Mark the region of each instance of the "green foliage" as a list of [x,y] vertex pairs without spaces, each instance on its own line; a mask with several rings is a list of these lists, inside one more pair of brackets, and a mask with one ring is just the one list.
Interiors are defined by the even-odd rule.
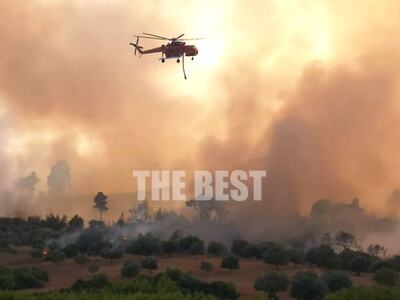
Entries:
[[162,244],[162,249],[164,253],[166,253],[171,257],[173,253],[177,253],[179,250],[179,245],[178,241],[170,239],[171,240],[163,241]]
[[78,215],[76,215],[72,217],[68,223],[67,231],[70,232],[72,232],[83,229],[84,227],[84,220]]
[[[184,251],[185,252],[191,252],[192,246],[198,244],[196,245],[203,244],[204,247],[204,242],[198,237],[196,236],[190,235],[181,239],[179,242],[180,249]],[[194,246],[197,247],[199,246]]]
[[353,287],[349,289],[344,289],[329,295],[324,298],[324,300],[395,300],[400,299],[400,288],[387,287],[377,286],[372,286],[368,287],[364,286],[359,286],[357,287]]
[[0,270],[0,289],[11,290],[18,290],[42,287],[46,281],[47,282],[49,278],[47,273],[39,269],[32,267],[26,267],[14,269],[9,269],[1,267]]
[[303,250],[302,249],[298,249],[292,248],[285,251],[287,252],[288,260],[295,265],[295,267],[299,264],[303,263],[304,261],[305,255]]
[[357,255],[350,260],[350,268],[355,272],[357,276],[361,276],[361,273],[367,271],[369,267],[371,262],[369,258],[364,255]]
[[137,262],[129,261],[127,262],[125,262],[121,269],[121,276],[128,278],[132,278],[137,276],[140,272],[141,268],[141,264]]
[[397,285],[399,281],[399,277],[397,272],[396,270],[387,268],[383,268],[383,269],[378,270],[374,276],[373,280],[379,284],[390,286],[395,286]]
[[76,244],[69,244],[62,249],[64,250],[62,250],[67,258],[72,258],[78,255],[79,254],[79,250]]
[[275,265],[276,270],[277,269],[279,265],[287,265],[288,263],[288,257],[286,252],[282,245],[276,244],[269,246],[263,253],[262,256],[263,261],[266,263],[270,264]]
[[154,270],[156,270],[158,268],[158,264],[156,259],[150,256],[143,259],[142,264],[142,268],[145,269],[149,270],[149,274],[151,275],[151,271]]
[[101,252],[101,257],[110,261],[110,265],[113,261],[114,260],[120,258],[123,256],[123,253],[121,249],[117,248],[112,248],[106,247],[108,248],[104,248]]
[[78,248],[81,253],[93,254],[93,255],[101,253],[100,252],[100,251],[109,245],[105,240],[104,231],[96,227],[92,227],[92,228],[85,229],[78,237],[76,244]]
[[244,251],[244,248],[249,245],[249,241],[237,239],[232,241],[231,250],[232,253],[241,257],[245,257],[243,255]]
[[210,242],[207,247],[207,253],[210,255],[217,256],[221,256],[227,253],[227,249],[222,243],[218,242]]
[[231,255],[222,259],[220,267],[223,268],[232,270],[239,269],[239,257],[232,255]]
[[287,290],[289,285],[289,280],[288,278],[285,274],[276,272],[270,272],[266,274],[257,278],[254,284],[254,289],[258,291],[262,291],[268,294],[269,298],[272,299],[278,299],[276,295],[276,293],[281,292],[283,292]]
[[205,246],[203,241],[199,242],[197,242],[193,243],[189,250],[192,255],[200,255],[204,254],[205,250]]
[[299,272],[295,274],[292,278],[292,284],[290,290],[291,296],[299,300],[319,300],[329,293],[329,289],[325,282],[319,280],[317,274],[313,272],[309,271]]
[[133,294],[116,294],[109,290],[94,293],[92,292],[77,292],[65,293],[57,292],[44,294],[40,294],[16,292],[0,292],[0,300],[214,300],[217,299],[210,295],[196,294],[197,295],[184,294],[180,292],[172,292],[164,293],[166,292],[146,293],[140,292]]
[[213,267],[212,263],[206,261],[202,261],[200,264],[200,269],[206,272],[211,272],[213,270],[214,266]]
[[148,256],[160,253],[161,249],[161,242],[150,234],[143,235],[141,234],[136,238],[138,239],[128,242],[128,244],[126,250],[126,252],[133,254],[140,255]]
[[100,274],[96,275],[93,275],[91,279],[89,280],[78,279],[71,288],[72,291],[95,291],[101,289],[103,289],[110,286],[110,284],[107,278],[104,274]]
[[326,283],[328,287],[331,292],[335,292],[341,289],[350,288],[353,284],[351,280],[348,275],[347,276],[344,272],[338,271],[333,271],[325,273],[321,276],[321,280],[322,280]]
[[106,195],[102,192],[98,192],[94,199],[94,201],[95,205],[93,207],[100,212],[100,221],[102,221],[102,217],[103,213],[104,212],[108,210],[108,200],[107,202],[108,196]]

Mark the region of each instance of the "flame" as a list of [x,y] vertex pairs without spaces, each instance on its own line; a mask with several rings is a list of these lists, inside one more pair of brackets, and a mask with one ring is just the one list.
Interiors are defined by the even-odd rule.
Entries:
[[43,251],[43,256],[46,257],[49,255],[49,249],[48,248],[44,248]]

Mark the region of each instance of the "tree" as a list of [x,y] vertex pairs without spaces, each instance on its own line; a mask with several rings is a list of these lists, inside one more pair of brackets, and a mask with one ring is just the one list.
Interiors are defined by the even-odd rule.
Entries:
[[103,212],[107,211],[108,209],[108,201],[107,203],[108,196],[107,196],[102,192],[98,192],[94,199],[95,204],[94,207],[94,208],[98,210],[100,214],[100,221],[102,221]]
[[308,249],[305,255],[305,260],[308,264],[309,262],[310,267],[312,267],[317,264],[317,263],[319,259],[319,249],[315,247]]
[[367,251],[368,254],[375,258],[385,257],[387,251],[385,247],[381,246],[378,244],[372,244],[368,246]]
[[278,299],[278,298],[275,293],[282,292],[283,292],[287,290],[289,285],[289,281],[288,277],[284,274],[273,271],[274,272],[269,272],[266,274],[257,278],[254,284],[254,288],[255,290],[264,292],[268,294],[269,299]]
[[90,259],[89,259],[88,255],[78,255],[73,258],[74,262],[81,266],[81,270],[83,270],[84,266],[88,263],[89,263]]
[[207,247],[207,253],[210,255],[217,256],[221,256],[227,253],[227,249],[222,243],[216,242],[210,242]]
[[146,257],[142,262],[142,268],[145,269],[149,270],[149,274],[151,277],[151,272],[152,270],[156,270],[158,268],[158,264],[156,259],[152,257],[148,256],[150,257]]
[[269,247],[266,249],[262,255],[262,258],[264,262],[270,264],[275,265],[275,269],[277,270],[279,265],[287,265],[288,263],[288,258],[287,254],[285,250],[282,245],[276,244]]
[[321,276],[321,280],[322,280],[326,283],[329,288],[330,292],[335,292],[339,290],[348,288],[352,287],[353,284],[351,280],[348,275],[347,276],[344,272],[338,271],[332,271],[326,273]]
[[296,268],[298,264],[300,264],[304,262],[304,251],[301,249],[296,249],[292,248],[287,250],[287,255],[290,262],[293,263],[295,268]]
[[125,262],[121,269],[121,274],[122,276],[127,278],[131,278],[135,277],[140,273],[141,267],[140,263],[136,262],[128,261],[130,262]]
[[137,238],[137,239],[128,243],[126,251],[129,253],[140,255],[148,256],[159,253],[161,249],[161,242],[150,234],[142,235],[141,233]]
[[175,240],[167,240],[162,242],[162,248],[163,252],[168,254],[170,258],[171,257],[173,253],[177,253],[179,250],[179,245],[177,241]]
[[120,258],[123,256],[122,250],[119,248],[112,248],[106,247],[108,248],[104,248],[101,252],[101,257],[110,261],[110,264],[112,264],[113,260]]
[[357,255],[350,260],[350,266],[351,270],[355,271],[357,276],[361,276],[361,273],[366,271],[370,265],[371,262],[369,258],[363,255]]
[[212,271],[214,267],[211,263],[206,261],[202,261],[200,265],[200,269],[206,272],[210,272]]
[[242,257],[243,255],[243,249],[250,243],[246,240],[236,239],[232,241],[231,250],[232,253],[234,254]]
[[76,244],[69,244],[63,248],[63,251],[65,255],[67,258],[71,258],[77,255],[78,255],[79,251],[78,246],[77,248]]
[[204,243],[199,237],[191,235],[184,237],[179,241],[179,246],[183,251],[190,252],[191,247],[196,243],[200,243],[204,244]]
[[399,279],[398,272],[397,274],[396,270],[388,268],[384,268],[379,270],[375,273],[373,280],[379,284],[390,286],[394,286],[398,285]]
[[193,255],[200,255],[204,254],[205,250],[204,242],[202,241],[200,242],[196,242],[193,244],[192,245],[190,249],[190,253]]
[[327,285],[323,281],[319,280],[317,274],[313,272],[309,271],[299,272],[294,275],[292,279],[292,284],[290,290],[291,296],[299,300],[319,300],[329,293],[329,289]]
[[232,270],[239,269],[239,257],[232,255],[231,255],[222,259],[221,264],[221,268],[228,269],[232,272]]
[[83,229],[84,227],[84,220],[78,215],[74,215],[68,223],[67,231],[70,232],[71,232]]
[[343,248],[343,250],[358,248],[357,242],[357,240],[353,234],[347,232],[341,231],[339,231],[335,236],[335,244]]

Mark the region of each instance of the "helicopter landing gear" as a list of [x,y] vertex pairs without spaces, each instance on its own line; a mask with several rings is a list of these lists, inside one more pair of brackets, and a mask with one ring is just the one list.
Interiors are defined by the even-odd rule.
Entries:
[[177,63],[180,63],[180,59],[177,59]]

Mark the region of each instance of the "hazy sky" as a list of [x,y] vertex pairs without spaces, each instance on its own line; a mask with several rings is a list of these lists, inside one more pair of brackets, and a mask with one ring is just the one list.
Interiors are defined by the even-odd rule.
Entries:
[[[71,187],[74,193],[133,191],[132,169],[255,168],[269,171],[266,197],[274,202],[303,209],[322,196],[346,201],[355,196],[364,197],[370,207],[381,207],[393,188],[400,186],[400,120],[399,116],[400,4],[398,0],[320,1],[257,0],[249,1],[147,1],[35,0],[29,1],[1,0],[0,5],[0,182],[2,191],[7,188],[18,178],[35,170],[39,178],[38,190],[46,190],[46,178],[52,165],[61,158],[69,162],[72,178]],[[188,80],[184,81],[180,66],[173,60],[161,65],[158,55],[135,57],[129,45],[133,34],[148,32],[171,37],[184,33],[189,37],[207,37],[196,43],[200,53],[193,62],[187,61]],[[159,45],[157,41],[141,41],[145,48]]]

